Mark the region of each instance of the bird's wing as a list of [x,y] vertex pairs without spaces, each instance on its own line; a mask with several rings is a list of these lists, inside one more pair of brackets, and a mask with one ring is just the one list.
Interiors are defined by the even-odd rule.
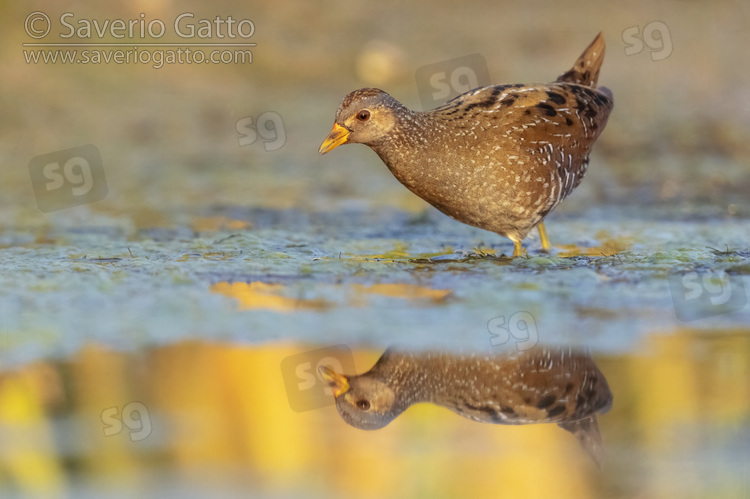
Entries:
[[510,158],[522,158],[527,164],[527,169],[543,176],[554,172],[559,178],[561,189],[555,193],[558,201],[564,198],[580,183],[587,168],[589,152],[603,129],[613,106],[612,94],[605,88],[597,89],[569,82],[554,82],[549,84],[535,85],[502,85],[479,88],[456,98],[439,109],[440,115],[453,122],[453,126],[467,129],[466,133],[479,129],[485,133],[497,130],[496,142]]

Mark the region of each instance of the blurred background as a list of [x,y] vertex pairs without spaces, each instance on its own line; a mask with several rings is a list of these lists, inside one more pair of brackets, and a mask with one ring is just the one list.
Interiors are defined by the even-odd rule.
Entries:
[[[569,68],[586,45],[602,30],[609,46],[599,83],[613,89],[616,108],[597,146],[588,179],[559,210],[605,201],[644,204],[695,202],[738,205],[747,189],[747,132],[750,125],[748,94],[747,5],[729,1],[711,5],[677,2],[613,4],[577,2],[563,9],[544,2],[516,3],[469,2],[461,5],[459,17],[449,3],[407,6],[385,3],[376,8],[355,4],[256,3],[251,6],[233,2],[140,4],[62,3],[4,4],[1,149],[8,167],[2,170],[3,217],[39,215],[25,165],[35,156],[92,142],[98,147],[105,163],[109,192],[105,203],[90,206],[91,211],[130,216],[137,226],[173,221],[162,211],[217,204],[328,209],[345,200],[419,208],[424,205],[394,181],[375,155],[360,147],[345,148],[326,158],[314,154],[331,126],[337,106],[347,92],[363,86],[381,86],[409,107],[421,108],[414,72],[421,66],[477,53],[485,58],[492,83],[550,81]],[[67,29],[58,22],[61,14],[71,11],[68,22],[78,28],[80,19],[129,19],[162,20],[168,29],[159,42],[186,41],[173,33],[173,20],[184,11],[196,14],[184,22],[220,18],[251,19],[255,27],[251,64],[167,64],[156,70],[149,64],[26,64],[22,43],[35,41],[24,32],[24,19],[36,9],[47,13],[54,25],[44,41],[62,42]],[[260,142],[240,147],[237,121],[271,111],[280,115],[287,140],[279,149],[267,152]]]
[[[411,4],[233,2],[0,2],[0,489],[4,497],[353,497],[684,497],[750,497],[750,314],[746,302],[749,249],[750,135],[750,9],[746,2],[479,2]],[[342,147],[321,158],[316,151],[330,130],[338,104],[351,89],[381,87],[410,108],[421,109],[426,87],[416,76],[419,68],[480,54],[492,83],[548,82],[567,70],[600,30],[608,48],[599,83],[614,93],[615,109],[593,153],[587,179],[547,220],[556,253],[539,256],[537,239],[527,242],[532,258],[510,262],[470,256],[510,253],[510,242],[443,217],[400,185],[372,152],[362,146]],[[481,425],[431,406],[415,406],[383,430],[364,433],[341,421],[315,376],[316,402],[298,413],[293,407],[299,384],[306,381],[307,352],[343,343],[353,353],[332,358],[363,373],[394,340],[417,349],[447,347],[486,351],[521,341],[572,345],[590,349],[614,392],[614,409],[599,419],[609,458],[600,472],[567,433],[552,425],[510,427]],[[251,63],[65,63],[65,50],[155,52],[201,43],[254,43],[250,48],[226,47],[228,57],[249,49]],[[94,197],[80,203],[50,191],[48,182],[86,182],[75,168],[65,172],[66,150],[93,144]],[[95,32],[117,19],[137,21],[135,37]],[[253,36],[231,38],[225,23],[230,18],[252,20]],[[164,37],[140,39],[138,21],[164,23]],[[119,47],[39,47],[32,43],[125,44]],[[195,24],[196,36],[179,37],[174,20],[186,12],[182,28]],[[706,299],[692,306],[688,289],[702,289]],[[58,161],[60,176],[41,168]],[[289,358],[303,359],[285,371],[282,364]]]

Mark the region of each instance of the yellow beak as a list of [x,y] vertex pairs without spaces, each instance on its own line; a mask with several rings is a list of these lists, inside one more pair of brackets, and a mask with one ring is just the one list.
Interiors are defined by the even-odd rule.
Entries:
[[349,389],[349,384],[347,378],[343,375],[337,373],[328,367],[326,366],[320,366],[319,371],[324,380],[330,385],[333,390],[334,397],[338,397]]
[[349,134],[349,131],[335,122],[332,130],[319,149],[319,154],[323,155],[337,147],[347,142]]

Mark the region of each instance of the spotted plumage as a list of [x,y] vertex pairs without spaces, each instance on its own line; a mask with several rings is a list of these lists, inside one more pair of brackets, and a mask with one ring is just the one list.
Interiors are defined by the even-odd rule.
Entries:
[[550,84],[526,84],[496,85],[474,89],[431,111],[421,112],[410,110],[382,90],[371,88],[356,90],[345,97],[337,112],[333,129],[318,151],[323,154],[344,143],[364,143],[374,150],[397,179],[414,193],[444,213],[462,222],[509,237],[514,242],[514,257],[522,253],[521,242],[534,227],[539,227],[543,248],[549,247],[542,221],[581,181],[587,169],[591,148],[605,126],[613,104],[611,91],[596,85],[604,54],[604,39],[600,33],[570,70]]
[[414,403],[428,402],[445,407],[462,416],[479,422],[516,425],[540,423],[555,423],[576,435],[581,444],[598,463],[601,459],[602,448],[596,415],[607,411],[612,405],[612,396],[605,378],[589,355],[566,348],[548,348],[536,347],[528,351],[497,354],[456,354],[448,352],[426,352],[414,353],[390,349],[385,352],[369,372],[349,377],[322,366],[321,373],[333,389],[338,412],[347,423],[360,429],[373,430],[384,427]]

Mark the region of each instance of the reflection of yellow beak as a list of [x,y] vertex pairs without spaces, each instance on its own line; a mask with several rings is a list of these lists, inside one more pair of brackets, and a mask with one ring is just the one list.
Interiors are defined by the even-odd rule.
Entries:
[[319,154],[323,155],[337,147],[347,142],[349,134],[349,131],[335,122],[332,130],[319,149]]
[[328,367],[324,366],[320,366],[319,371],[324,380],[328,382],[333,389],[334,397],[338,397],[344,393],[349,389],[349,384],[347,379],[344,375],[336,373]]

